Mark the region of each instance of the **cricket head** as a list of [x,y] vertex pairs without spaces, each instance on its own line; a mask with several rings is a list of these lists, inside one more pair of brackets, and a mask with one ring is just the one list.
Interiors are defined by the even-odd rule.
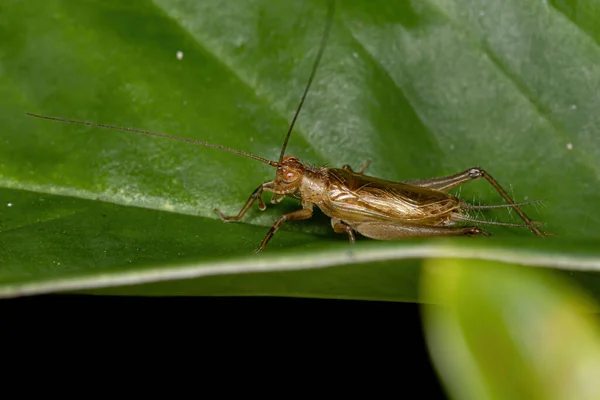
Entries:
[[296,156],[284,156],[282,160],[278,163],[274,185],[275,192],[280,195],[291,194],[298,190],[301,184],[305,171],[305,167]]

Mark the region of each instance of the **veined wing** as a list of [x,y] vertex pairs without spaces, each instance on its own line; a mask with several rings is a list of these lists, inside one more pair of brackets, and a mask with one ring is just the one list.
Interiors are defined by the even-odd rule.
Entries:
[[459,208],[459,202],[457,198],[449,194],[425,188],[417,187],[397,182],[393,182],[354,173],[341,169],[330,169],[328,174],[329,180],[329,186],[326,194],[328,198],[328,204],[319,205],[326,214],[338,217],[343,220],[348,220],[354,216],[360,215],[361,220],[395,220],[424,222],[428,220],[434,224],[447,220],[451,211]]

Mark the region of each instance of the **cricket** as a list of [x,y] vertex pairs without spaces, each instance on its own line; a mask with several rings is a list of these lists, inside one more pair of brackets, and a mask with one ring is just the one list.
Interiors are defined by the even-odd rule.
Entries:
[[[281,215],[272,226],[256,250],[260,252],[264,249],[283,223],[311,219],[316,205],[330,220],[334,232],[347,235],[351,243],[355,243],[355,232],[365,237],[377,240],[392,240],[415,237],[490,236],[489,232],[482,229],[477,225],[497,225],[528,228],[537,236],[546,236],[538,227],[544,224],[532,220],[521,210],[521,206],[538,203],[534,201],[516,203],[490,174],[481,168],[473,167],[452,175],[427,179],[396,182],[365,175],[369,162],[365,162],[356,172],[347,164],[340,168],[315,167],[304,163],[294,156],[285,153],[292,132],[315,76],[327,43],[332,24],[335,5],[335,0],[330,0],[328,7],[327,18],[319,49],[305,88],[286,135],[277,162],[245,152],[206,142],[143,130],[26,113],[30,116],[43,119],[136,133],[181,141],[225,151],[262,162],[276,168],[274,180],[259,185],[236,215],[226,216],[218,209],[213,210],[225,222],[232,222],[241,220],[254,203],[258,201],[258,209],[263,211],[267,208],[262,197],[264,192],[272,193],[271,204],[278,204],[289,195],[301,202],[302,207],[295,211]],[[477,205],[468,203],[447,192],[465,183],[484,178],[507,203],[495,205]],[[472,217],[468,211],[492,208],[511,208],[523,220],[522,224],[480,220]]]

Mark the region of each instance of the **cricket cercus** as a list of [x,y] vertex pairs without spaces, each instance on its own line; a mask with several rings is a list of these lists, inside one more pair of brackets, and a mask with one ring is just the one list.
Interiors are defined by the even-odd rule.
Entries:
[[[499,225],[529,228],[535,235],[544,236],[543,232],[537,227],[542,224],[532,221],[519,207],[538,202],[515,203],[494,178],[482,169],[475,167],[453,175],[429,179],[398,182],[384,180],[364,174],[368,161],[356,172],[348,165],[338,168],[313,167],[303,163],[297,157],[285,154],[289,138],[315,75],[326,45],[333,19],[334,1],[330,1],[326,24],[319,50],[301,100],[288,130],[277,161],[269,160],[241,151],[201,141],[141,130],[32,114],[27,115],[40,118],[131,132],[177,140],[214,148],[257,160],[276,168],[275,179],[258,186],[236,216],[226,216],[217,209],[216,213],[226,222],[240,220],[255,201],[261,211],[266,209],[262,196],[263,192],[273,192],[271,203],[277,204],[287,196],[293,196],[301,201],[302,209],[281,215],[272,226],[256,251],[264,249],[283,222],[311,219],[315,205],[331,219],[331,224],[335,232],[347,234],[351,243],[355,241],[355,232],[372,239],[389,240],[412,237],[491,235],[476,225],[464,225],[464,223]],[[460,185],[481,178],[485,178],[507,203],[498,205],[474,205],[468,203],[446,192]],[[469,216],[468,210],[509,207],[515,210],[525,224],[518,224],[476,220]]]

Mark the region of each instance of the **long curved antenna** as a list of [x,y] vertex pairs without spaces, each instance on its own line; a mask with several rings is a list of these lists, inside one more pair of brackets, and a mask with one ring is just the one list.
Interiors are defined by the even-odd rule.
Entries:
[[42,119],[85,125],[115,130],[131,132],[176,140],[213,148],[229,152],[250,158],[275,167],[279,165],[277,162],[268,160],[251,154],[222,146],[187,138],[178,137],[170,135],[148,131],[131,128],[121,127],[102,124],[91,122],[74,120],[40,115],[31,113],[26,114],[30,116]]
[[327,20],[324,32],[318,53],[315,61],[307,84],[298,107],[289,128],[282,147],[279,159],[279,164],[281,164],[283,160],[288,142],[292,131],[298,116],[304,103],[320,62],[325,49],[333,19],[333,17],[335,6],[335,0],[330,0],[328,9]]

